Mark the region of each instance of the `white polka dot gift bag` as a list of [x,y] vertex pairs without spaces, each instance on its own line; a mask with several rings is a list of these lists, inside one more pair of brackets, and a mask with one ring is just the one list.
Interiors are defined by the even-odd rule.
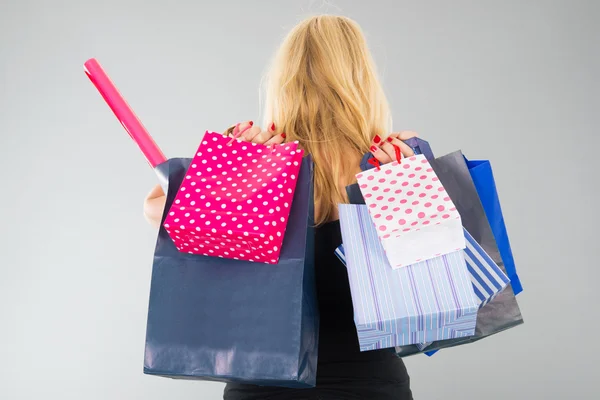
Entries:
[[400,268],[456,251],[466,247],[461,218],[456,208],[424,155],[418,155],[402,159],[400,163],[394,162],[356,174],[358,183],[373,222],[377,228],[377,232],[392,268]]
[[206,132],[164,222],[164,226],[179,251],[187,253],[272,264],[277,264],[286,228],[297,179],[303,155],[296,142],[273,146],[268,146],[231,139],[219,133]]

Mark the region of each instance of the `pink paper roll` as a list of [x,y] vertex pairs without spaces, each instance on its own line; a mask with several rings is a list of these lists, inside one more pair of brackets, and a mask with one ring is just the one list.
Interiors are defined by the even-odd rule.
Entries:
[[88,77],[95,86],[124,128],[139,147],[143,153],[151,167],[154,168],[167,159],[131,108],[127,103],[109,77],[96,59],[90,59],[84,65],[84,69]]

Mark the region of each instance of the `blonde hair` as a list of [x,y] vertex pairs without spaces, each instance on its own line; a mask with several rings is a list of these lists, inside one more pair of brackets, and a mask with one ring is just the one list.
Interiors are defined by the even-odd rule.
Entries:
[[274,122],[278,132],[286,132],[288,142],[298,140],[300,145],[314,159],[315,209],[315,223],[319,225],[330,220],[336,214],[337,204],[347,202],[345,186],[353,182],[359,167],[358,163],[363,154],[368,152],[375,135],[386,136],[391,127],[391,119],[387,100],[378,79],[375,67],[364,36],[358,24],[348,18],[336,16],[317,16],[301,21],[286,37],[276,54],[266,80],[265,123]]

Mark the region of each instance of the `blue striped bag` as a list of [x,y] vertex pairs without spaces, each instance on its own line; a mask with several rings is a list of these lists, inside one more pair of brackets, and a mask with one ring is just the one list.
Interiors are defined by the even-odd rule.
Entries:
[[[479,308],[483,307],[495,298],[509,283],[509,278],[465,229],[464,232],[467,246],[464,250],[464,255],[469,273],[474,292],[479,302]],[[344,245],[340,245],[335,252],[336,255],[345,266],[346,261]],[[426,348],[431,342],[425,343],[417,343],[416,345],[419,350]]]
[[354,310],[354,317],[361,351],[365,351],[470,336],[474,334],[479,301],[475,295],[465,260],[465,253],[460,250],[429,260],[393,270],[388,261],[366,206],[341,204],[339,208],[341,230],[346,252],[345,256]]

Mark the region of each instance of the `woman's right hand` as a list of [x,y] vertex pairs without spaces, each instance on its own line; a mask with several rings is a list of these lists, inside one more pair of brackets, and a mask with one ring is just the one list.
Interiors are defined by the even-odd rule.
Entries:
[[143,210],[145,219],[154,227],[158,228],[160,225],[164,210],[166,202],[166,197],[160,185],[156,185],[146,197],[144,201]]
[[415,137],[419,137],[417,133],[412,131],[399,131],[401,132],[391,133],[386,139],[376,136],[373,141],[370,150],[374,157],[382,164],[390,163],[396,159],[395,148],[399,149],[402,157],[410,157],[414,155],[414,151],[406,144],[402,141]]

